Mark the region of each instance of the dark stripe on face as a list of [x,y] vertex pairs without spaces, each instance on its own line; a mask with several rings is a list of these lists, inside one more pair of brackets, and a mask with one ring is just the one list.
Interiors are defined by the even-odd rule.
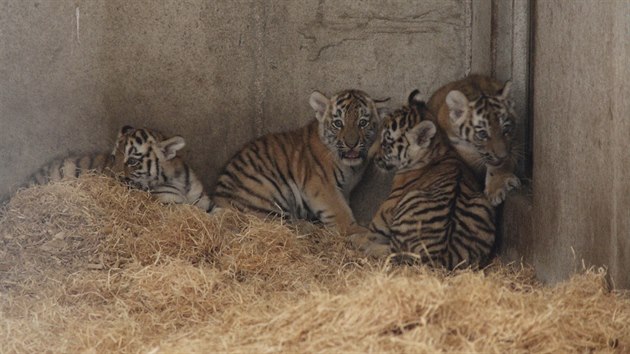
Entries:
[[191,187],[190,172],[190,168],[186,165],[184,165],[185,181],[185,191],[187,195],[190,191],[192,186]]
[[407,115],[404,115],[400,120],[400,128],[401,130],[405,128],[407,124]]
[[479,109],[483,109],[486,105],[487,100],[486,96],[484,96],[482,95],[474,104],[475,110]]

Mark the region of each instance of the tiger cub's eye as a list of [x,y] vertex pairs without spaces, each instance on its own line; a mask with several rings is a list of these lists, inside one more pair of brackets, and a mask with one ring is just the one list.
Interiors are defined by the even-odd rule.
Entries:
[[332,125],[337,128],[342,128],[343,126],[343,122],[341,120],[337,119],[332,121]]
[[361,119],[359,122],[359,126],[360,128],[364,128],[368,126],[369,122],[367,119]]
[[135,158],[129,158],[127,161],[127,165],[133,167],[134,167],[140,164],[140,160]]
[[482,140],[486,140],[488,137],[488,135],[486,131],[480,130],[482,131],[478,131],[475,135],[476,135],[477,139]]

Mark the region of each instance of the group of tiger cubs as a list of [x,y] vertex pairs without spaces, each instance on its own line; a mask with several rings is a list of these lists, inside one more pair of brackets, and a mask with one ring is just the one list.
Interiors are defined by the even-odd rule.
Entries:
[[[292,131],[268,134],[247,144],[229,161],[220,175],[211,200],[205,192],[201,182],[176,152],[186,144],[181,136],[166,138],[156,131],[125,126],[121,129],[111,154],[67,158],[48,164],[30,178],[32,184],[76,176],[90,170],[116,175],[133,187],[149,191],[162,202],[192,204],[208,212],[224,207],[265,216],[274,215],[323,223],[348,236],[352,245],[370,256],[410,255],[424,263],[449,269],[480,266],[487,259],[495,239],[494,207],[502,203],[509,191],[521,185],[514,173],[515,161],[511,148],[515,118],[509,96],[510,82],[502,83],[486,76],[472,75],[464,79],[447,84],[432,95],[428,103],[419,100],[417,90],[409,95],[407,105],[390,113],[382,104],[387,100],[376,100],[360,90],[344,90],[329,98],[315,90],[309,101],[317,118],[305,126]],[[371,158],[382,169],[395,172],[390,194],[367,228],[357,224],[348,203],[350,193],[361,179]]]

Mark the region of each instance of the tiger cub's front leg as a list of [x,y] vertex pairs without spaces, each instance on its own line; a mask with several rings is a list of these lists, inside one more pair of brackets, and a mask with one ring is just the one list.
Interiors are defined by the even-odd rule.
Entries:
[[385,257],[392,253],[391,242],[390,238],[381,233],[389,234],[389,224],[391,217],[389,202],[388,200],[379,210],[370,224],[370,231],[367,232],[357,233],[350,236],[350,241],[353,247],[369,256],[377,258]]
[[505,199],[509,191],[519,188],[521,185],[520,179],[513,173],[513,169],[511,164],[505,164],[499,167],[487,166],[487,169],[485,181],[485,193],[492,206],[496,206],[502,203]]
[[368,229],[359,225],[354,218],[352,211],[342,193],[335,189],[325,190],[317,190],[312,193],[307,193],[307,199],[311,208],[317,215],[318,219],[327,226],[337,229],[341,234],[346,235],[368,232]]

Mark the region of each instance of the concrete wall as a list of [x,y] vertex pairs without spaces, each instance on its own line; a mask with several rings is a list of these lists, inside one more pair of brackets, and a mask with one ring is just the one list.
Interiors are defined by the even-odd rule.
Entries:
[[[328,94],[350,87],[358,87],[377,97],[392,96],[392,106],[402,103],[412,89],[417,88],[428,97],[431,91],[446,82],[463,76],[471,69],[472,13],[473,3],[469,0],[425,0],[411,4],[406,0],[372,1],[240,1],[60,0],[56,1],[10,0],[0,5],[0,113],[2,128],[0,132],[0,195],[5,194],[48,159],[74,151],[108,150],[119,127],[125,124],[145,125],[185,137],[189,145],[184,154],[209,188],[213,186],[217,173],[230,156],[245,142],[266,132],[286,130],[302,125],[314,116],[307,100],[315,88]],[[355,205],[365,220],[376,203],[357,198]],[[388,179],[378,176],[368,180],[366,189],[387,190],[380,185]]]
[[64,155],[71,151],[82,152],[109,148],[113,141],[108,111],[102,96],[107,84],[106,68],[100,64],[105,18],[105,2],[93,1],[79,20],[80,32],[77,31],[77,15],[74,1],[1,1],[0,6],[0,196],[4,195],[15,185],[20,183],[41,164],[52,157]]
[[547,0],[536,2],[535,10],[533,84],[533,168],[531,197],[512,198],[506,206],[506,226],[503,246],[505,256],[516,260],[522,259],[535,266],[538,276],[544,280],[554,282],[565,278],[576,269],[582,269],[582,259],[586,265],[603,265],[608,267],[614,286],[630,288],[630,183],[630,155],[627,150],[630,133],[630,70],[630,1],[579,1]]

